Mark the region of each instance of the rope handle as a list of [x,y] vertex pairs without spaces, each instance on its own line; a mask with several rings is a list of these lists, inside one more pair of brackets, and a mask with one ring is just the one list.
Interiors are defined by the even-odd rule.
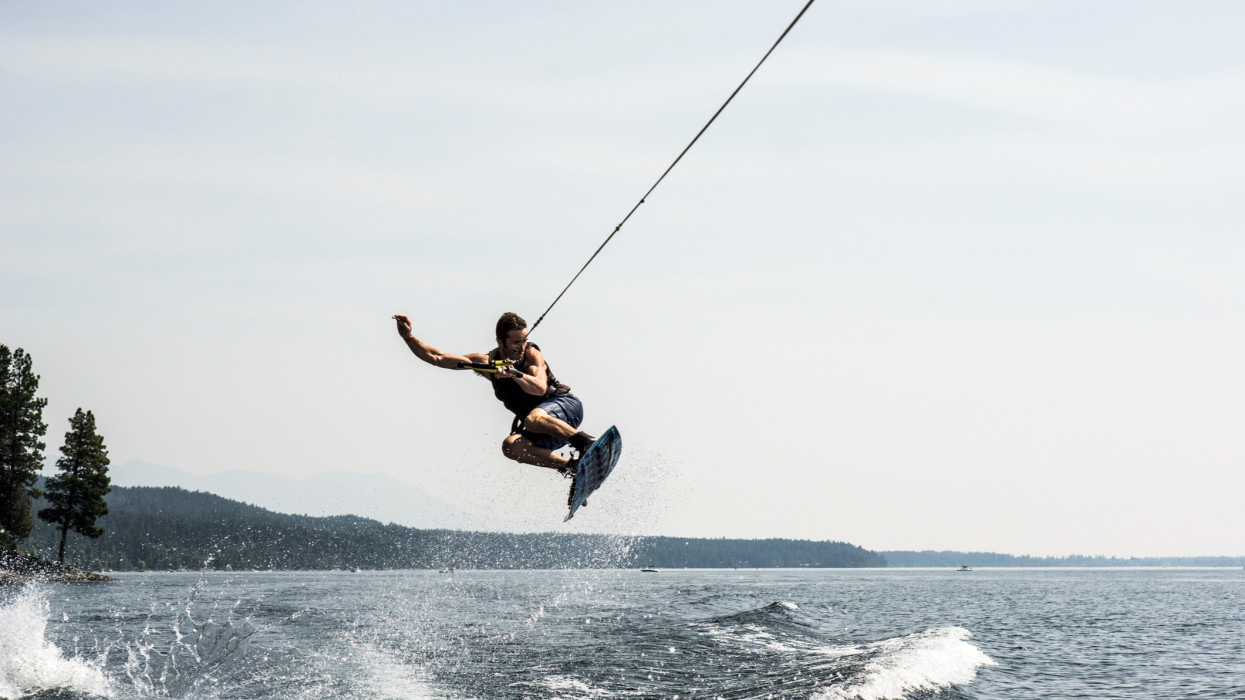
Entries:
[[516,367],[513,361],[506,359],[499,359],[484,363],[458,362],[457,369],[465,369],[483,373],[494,374],[505,368],[515,374],[526,376],[526,374]]

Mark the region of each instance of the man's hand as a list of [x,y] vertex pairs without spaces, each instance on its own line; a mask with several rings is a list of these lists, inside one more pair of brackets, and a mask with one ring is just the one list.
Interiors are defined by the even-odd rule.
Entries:
[[408,339],[412,337],[412,328],[410,320],[406,315],[398,314],[391,317],[396,320],[397,330],[400,336],[405,339]]

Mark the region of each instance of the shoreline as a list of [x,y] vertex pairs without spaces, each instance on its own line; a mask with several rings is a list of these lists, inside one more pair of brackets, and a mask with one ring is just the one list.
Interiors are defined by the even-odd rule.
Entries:
[[33,581],[44,582],[93,582],[118,581],[114,577],[42,560],[20,552],[0,552],[0,584],[29,582]]
[[[969,572],[960,572],[952,567],[677,567],[658,567],[660,573],[698,572],[705,573],[774,572],[778,573],[801,572],[874,573],[884,572],[969,573],[983,572],[996,573],[1019,572],[1101,572],[1211,571],[1240,571],[1243,567],[1233,566],[1038,566],[973,567]],[[219,575],[346,574],[399,574],[404,573],[443,574],[447,572],[433,568],[396,568],[351,570],[347,569],[178,569],[110,570],[92,575],[99,576],[163,575],[172,574]],[[456,568],[452,574],[480,574],[526,572],[550,572],[561,573],[584,572],[639,572],[639,567],[584,567],[580,568]]]

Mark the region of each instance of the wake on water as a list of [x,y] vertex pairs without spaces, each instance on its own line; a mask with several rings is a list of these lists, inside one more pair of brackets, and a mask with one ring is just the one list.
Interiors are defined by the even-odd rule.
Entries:
[[933,629],[920,633],[869,644],[857,650],[832,650],[831,653],[846,658],[857,657],[863,664],[863,673],[840,687],[827,688],[816,697],[827,700],[881,700],[904,697],[915,691],[937,691],[953,685],[966,684],[974,680],[978,667],[997,664],[967,641],[971,635],[968,630],[957,627]]
[[9,599],[0,603],[0,698],[12,699],[49,689],[67,689],[90,695],[111,696],[111,684],[101,669],[102,663],[78,658],[65,658],[61,650],[44,638],[50,614],[50,605],[37,588],[28,586]]
[[247,638],[257,631],[246,619],[234,619],[232,609],[226,622],[195,621],[193,609],[203,583],[203,579],[194,587],[181,611],[166,629],[153,628],[150,615],[141,634],[134,639],[97,640],[91,651],[77,649],[68,656],[45,636],[51,615],[45,589],[30,583],[6,599],[0,599],[0,699],[9,700],[52,691],[67,691],[76,695],[114,697],[120,686],[118,680],[109,677],[105,671],[110,659],[123,653],[126,684],[139,696],[186,697],[201,686],[219,684],[222,678],[214,672],[242,654]]
[[[692,625],[699,635],[717,647],[734,647],[731,663],[743,671],[730,684],[714,688],[710,697],[811,697],[820,700],[888,700],[904,698],[917,691],[938,691],[973,681],[979,667],[996,664],[969,641],[970,631],[957,627],[938,628],[866,644],[848,645],[829,643],[817,633],[795,603],[778,601],[760,608],[713,618]],[[753,665],[738,650],[769,658]]]
[[[497,637],[460,636],[447,646],[444,634],[402,626],[410,621],[389,620],[398,633],[428,638],[418,644],[459,649],[448,658],[425,658],[407,643],[396,647],[385,640],[396,631],[368,636],[342,629],[339,619],[317,618],[317,610],[301,610],[268,618],[275,628],[287,623],[320,629],[315,638],[345,641],[311,649],[309,636],[284,649],[278,644],[252,648],[248,642],[262,630],[233,606],[198,602],[204,583],[202,576],[176,608],[153,606],[138,634],[120,632],[106,640],[74,638],[74,648],[59,648],[46,636],[52,613],[47,589],[31,585],[0,595],[0,698],[55,697],[258,697],[465,698],[476,697],[595,698],[622,696],[739,698],[800,697],[822,700],[892,700],[933,693],[973,681],[979,668],[995,663],[968,641],[971,633],[960,627],[943,627],[869,643],[837,644],[817,632],[818,620],[792,603],[779,601],[754,609],[680,622],[653,620],[594,639],[608,656],[582,656],[583,630],[544,614],[519,617],[507,635],[535,631],[558,639],[545,653],[559,663],[513,655]],[[482,654],[494,660],[477,669],[470,658]],[[555,597],[550,606],[578,605]]]

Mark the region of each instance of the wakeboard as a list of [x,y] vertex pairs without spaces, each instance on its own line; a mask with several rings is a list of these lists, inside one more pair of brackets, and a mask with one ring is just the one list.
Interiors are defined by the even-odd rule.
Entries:
[[596,491],[615,468],[621,455],[622,443],[620,435],[616,427],[612,426],[586,449],[580,458],[578,468],[572,482],[568,498],[569,511],[564,521],[569,521],[579,507],[587,505],[587,497]]

